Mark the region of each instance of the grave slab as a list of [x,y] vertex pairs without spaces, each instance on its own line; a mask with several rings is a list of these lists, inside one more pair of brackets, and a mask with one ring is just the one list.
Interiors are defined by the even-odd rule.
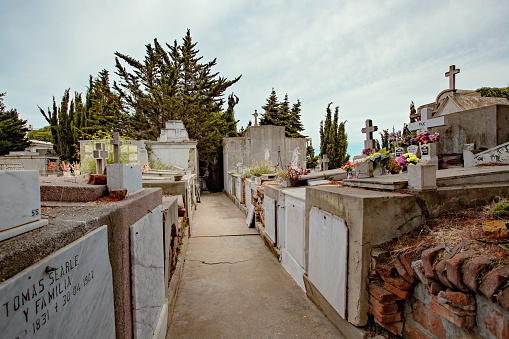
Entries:
[[4,338],[105,338],[115,338],[115,323],[114,314],[112,273],[108,255],[107,226],[102,226],[15,275],[15,276],[0,284],[0,299],[3,306],[0,311],[0,330]]
[[139,193],[142,189],[142,180],[141,165],[129,165],[116,163],[114,164],[108,164],[107,169],[107,185],[109,190],[119,189],[126,188],[128,192],[127,196],[130,196],[134,194]]
[[276,244],[276,217],[275,204],[275,200],[265,195],[263,205],[264,203],[265,221],[265,231],[274,244],[275,242]]
[[152,338],[156,331],[158,320],[164,310],[165,296],[164,267],[163,235],[162,220],[162,206],[158,206],[145,216],[130,227],[131,239],[131,256],[133,320],[134,334],[135,338]]

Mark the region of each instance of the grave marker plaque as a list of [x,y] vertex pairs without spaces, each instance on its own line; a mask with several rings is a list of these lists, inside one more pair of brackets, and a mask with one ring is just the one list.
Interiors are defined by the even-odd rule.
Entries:
[[0,284],[0,334],[4,338],[115,338],[115,326],[113,302],[113,288],[111,268],[108,258],[107,226],[102,226],[19,273],[6,281]]

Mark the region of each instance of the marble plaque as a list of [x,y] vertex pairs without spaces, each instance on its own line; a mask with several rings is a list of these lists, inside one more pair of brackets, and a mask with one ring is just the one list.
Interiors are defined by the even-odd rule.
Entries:
[[301,267],[304,267],[305,261],[305,212],[304,214],[305,205],[304,201],[287,195],[285,200],[286,220],[286,249],[293,257],[297,261]]
[[348,236],[348,230],[345,221],[338,217],[317,208],[313,207],[310,212],[309,223],[309,260],[308,275],[309,279],[313,284],[334,308],[340,316],[346,319],[347,272]]
[[410,153],[411,153],[417,156],[417,151],[418,153],[419,146],[415,145],[411,145],[407,147],[407,152]]
[[393,148],[395,149],[395,157],[397,158],[404,154],[405,152],[405,151],[404,147],[397,147]]
[[131,257],[132,291],[133,320],[134,334],[134,338],[152,338],[155,333],[160,315],[164,311],[165,295],[164,264],[162,206],[160,205],[130,227],[131,237]]
[[132,165],[120,164],[107,164],[107,185],[110,190],[126,188],[127,190],[127,196],[135,194],[142,190],[142,178],[141,165],[131,164]]
[[275,200],[265,195],[264,200],[265,223],[265,231],[271,240],[275,243],[276,241],[276,221],[275,204]]
[[5,338],[115,338],[115,325],[113,299],[113,288],[111,268],[108,255],[107,226],[102,226],[19,273],[15,276],[0,284],[0,337]]
[[41,219],[41,205],[40,194],[39,173],[35,170],[31,171],[25,170],[20,171],[0,171],[0,232],[17,226],[33,222]]

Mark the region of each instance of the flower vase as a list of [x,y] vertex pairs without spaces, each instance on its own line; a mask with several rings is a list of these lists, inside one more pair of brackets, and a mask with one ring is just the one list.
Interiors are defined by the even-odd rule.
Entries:
[[63,174],[64,177],[67,177],[71,175],[72,174],[68,171],[64,171]]
[[353,177],[353,175],[351,171],[350,171],[348,172],[347,173],[347,179],[352,179]]
[[254,184],[257,185],[261,185],[261,177],[255,176],[254,179]]

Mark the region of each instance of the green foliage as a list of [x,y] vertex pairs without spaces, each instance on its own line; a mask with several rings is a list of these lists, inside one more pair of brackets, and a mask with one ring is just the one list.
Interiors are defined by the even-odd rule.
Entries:
[[301,117],[301,104],[300,99],[290,107],[290,103],[288,98],[288,94],[285,94],[285,99],[280,103],[273,87],[271,93],[266,100],[266,104],[262,108],[265,112],[261,114],[260,125],[272,125],[285,127],[285,137],[301,138],[306,137],[300,133],[305,129],[300,121]]
[[306,154],[306,165],[308,169],[314,168],[317,166],[318,162],[318,156],[315,156],[315,151],[312,145],[308,145],[307,147]]
[[238,98],[232,94],[228,99],[228,109],[223,113],[224,95],[225,91],[239,80],[241,76],[229,81],[212,70],[216,63],[216,59],[203,63],[189,30],[179,46],[175,40],[173,45],[166,44],[166,51],[155,38],[153,44],[146,45],[146,56],[142,62],[124,54],[116,53],[116,72],[121,81],[113,86],[120,96],[123,104],[132,116],[129,132],[135,138],[143,138],[154,141],[167,120],[182,119],[190,138],[198,141],[200,168],[202,173],[209,172],[207,186],[213,191],[222,190],[222,137],[237,134],[233,108],[238,102]]
[[509,217],[509,201],[500,201],[493,206],[490,211],[491,213],[494,217],[508,219]]
[[46,126],[37,130],[33,130],[28,132],[28,139],[31,140],[36,140],[50,142],[54,143],[53,138],[51,132],[51,126]]
[[25,135],[28,130],[26,126],[27,121],[20,119],[16,109],[11,109],[6,111],[6,107],[3,103],[3,98],[6,93],[0,93],[0,155],[8,154],[11,151],[22,151],[30,145],[30,143]]
[[334,169],[339,168],[345,164],[349,159],[350,156],[347,153],[347,149],[348,145],[347,136],[345,129],[346,120],[342,122],[338,122],[339,116],[339,106],[335,107],[334,117],[332,119],[332,112],[330,108],[332,104],[332,102],[327,105],[325,121],[320,122],[320,154],[321,158],[326,153],[329,159],[328,169]]
[[271,162],[260,161],[259,163],[255,162],[252,167],[249,168],[249,173],[250,171],[251,176],[260,176],[263,174],[272,174],[277,172],[275,167],[273,166]]
[[480,92],[483,97],[500,97],[505,98],[509,100],[509,86],[506,88],[484,87],[477,89],[476,92]]

